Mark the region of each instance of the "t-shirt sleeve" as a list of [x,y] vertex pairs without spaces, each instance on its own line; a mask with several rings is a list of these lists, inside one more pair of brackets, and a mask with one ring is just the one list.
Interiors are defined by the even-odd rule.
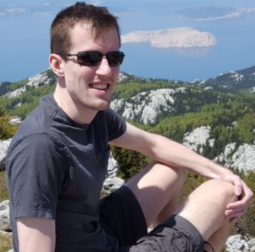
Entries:
[[7,174],[9,181],[9,187],[11,202],[14,212],[15,217],[34,217],[55,219],[56,215],[56,206],[59,192],[65,176],[65,167],[63,167],[63,157],[53,141],[45,134],[34,134],[24,139],[18,144],[7,158],[7,163],[8,167]]
[[114,110],[108,109],[106,112],[107,125],[108,131],[108,140],[110,141],[115,139],[121,136],[126,130],[126,123],[124,119],[118,114],[113,111]]

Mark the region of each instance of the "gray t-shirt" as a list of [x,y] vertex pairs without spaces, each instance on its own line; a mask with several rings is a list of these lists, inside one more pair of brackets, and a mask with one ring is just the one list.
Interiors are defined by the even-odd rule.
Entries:
[[99,223],[99,200],[103,182],[106,176],[109,153],[108,142],[122,135],[126,129],[126,124],[124,120],[110,109],[99,112],[89,125],[80,125],[69,118],[57,105],[52,95],[47,95],[41,101],[38,107],[26,118],[13,138],[7,154],[6,164],[7,168],[7,182],[10,195],[11,219],[14,241],[14,250],[18,251],[16,217],[30,217],[54,219],[56,223],[56,252],[113,251],[114,241],[105,234]]

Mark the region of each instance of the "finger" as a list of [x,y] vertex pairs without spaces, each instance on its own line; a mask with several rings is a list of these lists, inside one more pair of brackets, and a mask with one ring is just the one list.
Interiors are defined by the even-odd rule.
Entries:
[[237,219],[238,219],[243,216],[245,215],[246,211],[247,210],[243,209],[239,211],[231,211],[227,210],[225,213],[225,215],[230,221],[232,224],[232,220]]
[[227,207],[227,209],[236,208],[241,208],[243,209],[248,207],[253,201],[253,193],[244,183],[244,187],[243,194],[238,198],[240,198],[239,200],[228,204]]
[[237,196],[241,196],[243,192],[243,184],[241,179],[237,176],[236,175],[234,181],[235,191],[235,195]]
[[226,209],[225,214],[227,217],[242,216],[246,213],[246,209],[242,209],[238,210],[234,210],[236,211],[232,210],[227,210]]
[[243,209],[248,206],[247,205],[246,203],[245,203],[241,200],[240,201],[236,201],[228,204],[226,208],[228,210],[236,210],[234,211]]

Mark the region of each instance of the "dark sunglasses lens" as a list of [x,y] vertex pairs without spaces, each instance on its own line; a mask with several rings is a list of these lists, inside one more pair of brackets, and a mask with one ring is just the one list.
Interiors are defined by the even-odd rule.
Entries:
[[78,53],[77,57],[79,64],[87,66],[96,66],[102,59],[103,55],[99,52],[81,52],[79,53]]
[[118,52],[118,51],[116,52],[111,52],[107,53],[107,58],[109,65],[115,67],[113,66],[118,66],[122,64],[124,57],[125,56],[123,52]]
[[[79,52],[77,55],[78,63],[82,65],[89,66],[95,66],[99,64],[101,62],[103,55],[101,52],[92,51],[89,51],[85,52]],[[121,65],[125,56],[123,52],[115,51],[117,52],[110,52],[106,55],[109,65],[112,66],[112,67]]]

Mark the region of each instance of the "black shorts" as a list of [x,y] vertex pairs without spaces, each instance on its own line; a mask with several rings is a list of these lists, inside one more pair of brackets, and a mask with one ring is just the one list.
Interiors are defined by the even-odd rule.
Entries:
[[101,201],[100,214],[100,223],[108,235],[114,236],[118,240],[122,252],[147,252],[151,251],[192,252],[203,252],[204,240],[196,228],[187,220],[179,216],[170,216],[168,220],[154,229],[149,233],[147,233],[147,228],[144,216],[141,208],[136,198],[127,186],[122,186],[122,187]]

